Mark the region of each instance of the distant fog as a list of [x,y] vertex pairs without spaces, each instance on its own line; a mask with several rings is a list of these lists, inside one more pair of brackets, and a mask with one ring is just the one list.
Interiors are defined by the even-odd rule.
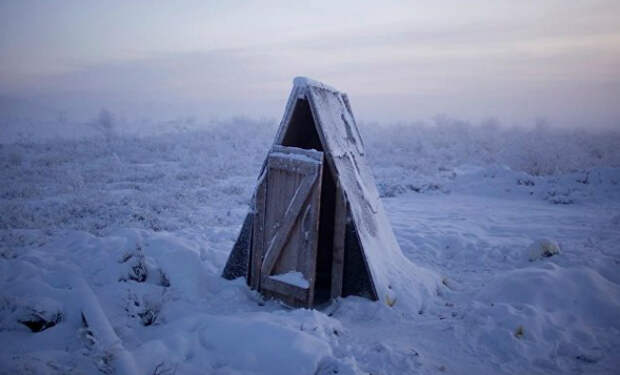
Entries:
[[94,120],[104,108],[123,126],[148,131],[153,124],[176,126],[183,122],[195,126],[237,117],[279,121],[294,76],[302,75],[321,80],[348,93],[359,122],[389,124],[432,123],[437,116],[452,118],[475,124],[491,121],[506,126],[534,126],[543,122],[553,127],[620,128],[620,27],[617,19],[620,9],[618,1],[594,0],[575,4],[551,0],[532,3],[472,1],[465,4],[456,0],[439,3],[422,1],[411,4],[389,0],[379,7],[351,2],[298,5],[287,2],[249,2],[241,4],[189,1],[183,6],[142,2],[2,2],[0,9],[0,137],[5,139],[16,131],[64,135],[81,133],[75,126]]

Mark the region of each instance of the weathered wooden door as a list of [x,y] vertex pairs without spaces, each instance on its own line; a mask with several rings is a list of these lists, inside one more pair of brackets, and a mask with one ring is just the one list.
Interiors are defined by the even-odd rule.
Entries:
[[279,298],[289,305],[311,307],[313,301],[316,266],[323,153],[318,151],[276,145],[269,154],[264,172],[260,179],[256,193],[256,207],[250,271],[250,285],[268,296]]

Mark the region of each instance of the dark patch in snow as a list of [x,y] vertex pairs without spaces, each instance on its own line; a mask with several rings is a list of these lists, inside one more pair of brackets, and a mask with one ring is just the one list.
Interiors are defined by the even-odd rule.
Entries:
[[588,364],[593,364],[598,362],[598,359],[595,358],[591,356],[585,354],[581,354],[574,357],[578,360],[584,362]]
[[161,269],[160,271],[160,278],[159,285],[163,287],[170,287],[171,284],[167,275]]
[[138,315],[141,319],[143,325],[145,326],[149,326],[155,323],[158,317],[159,311],[155,309],[148,309],[146,310],[138,313]]
[[140,323],[144,326],[151,326],[159,323],[161,319],[160,314],[163,302],[160,297],[146,296],[140,298],[135,293],[129,292],[124,309],[131,318],[140,318]]
[[586,172],[584,177],[582,178],[578,178],[577,177],[576,182],[587,185],[588,183],[589,185],[590,171]]
[[34,312],[24,319],[20,319],[19,322],[24,325],[28,327],[32,332],[40,332],[52,327],[61,322],[63,318],[63,314],[60,312],[53,313],[50,315],[43,312]]
[[517,181],[517,185],[528,186],[535,186],[535,182],[529,179],[523,179],[519,178]]
[[172,375],[176,374],[178,364],[169,364],[164,361],[165,362],[160,362],[155,368],[152,373],[154,375]]
[[129,275],[129,279],[139,282],[143,282],[146,280],[148,272],[146,266],[141,262],[139,262],[131,267],[131,271]]
[[574,204],[575,202],[573,198],[571,198],[567,192],[561,193],[554,190],[547,192],[545,199],[551,203],[556,204],[567,205]]
[[142,250],[141,246],[137,245],[134,252],[125,253],[119,263],[129,264],[129,269],[126,276],[122,276],[118,281],[123,281],[132,280],[141,283],[146,281],[148,276],[148,269],[145,261],[145,257]]

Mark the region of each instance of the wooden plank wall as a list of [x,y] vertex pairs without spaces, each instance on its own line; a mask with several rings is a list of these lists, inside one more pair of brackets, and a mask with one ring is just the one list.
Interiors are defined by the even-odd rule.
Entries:
[[347,214],[346,203],[346,198],[342,189],[339,180],[337,184],[335,202],[334,234],[333,243],[331,289],[331,298],[336,298],[342,296],[342,294],[344,259],[346,219]]

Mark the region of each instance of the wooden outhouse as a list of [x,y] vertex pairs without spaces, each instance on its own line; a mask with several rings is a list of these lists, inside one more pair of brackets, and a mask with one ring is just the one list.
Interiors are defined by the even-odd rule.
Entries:
[[313,307],[340,296],[357,295],[386,302],[390,306],[396,302],[398,289],[417,288],[416,284],[410,282],[415,273],[425,273],[413,265],[403,256],[384,211],[373,177],[365,159],[364,145],[356,124],[347,95],[323,84],[306,78],[296,78],[273,145],[263,165],[253,197],[251,207],[223,272],[225,278],[245,277],[249,286],[266,296],[277,298],[294,307]]

